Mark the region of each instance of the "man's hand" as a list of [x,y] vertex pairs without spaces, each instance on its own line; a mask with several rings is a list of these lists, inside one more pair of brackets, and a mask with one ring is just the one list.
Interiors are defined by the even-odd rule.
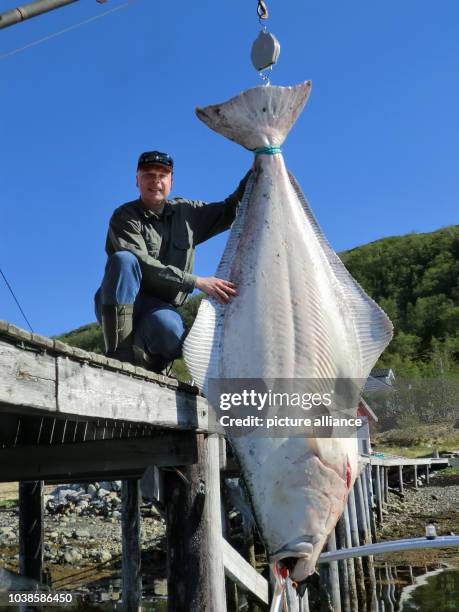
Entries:
[[220,304],[225,304],[231,301],[231,299],[237,295],[236,286],[232,282],[214,277],[197,277],[195,284],[195,287],[210,296],[215,298]]

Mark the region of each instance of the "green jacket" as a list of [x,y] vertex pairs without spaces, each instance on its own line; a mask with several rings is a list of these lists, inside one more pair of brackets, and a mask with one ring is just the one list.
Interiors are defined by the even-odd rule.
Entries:
[[110,221],[106,242],[106,252],[109,257],[117,251],[126,250],[136,255],[142,270],[141,292],[153,295],[176,306],[183,304],[188,293],[194,291],[196,278],[192,273],[193,269],[195,246],[201,243],[229,228],[234,220],[249,174],[247,174],[239,185],[236,191],[222,202],[209,204],[200,201],[175,198],[167,201],[162,216],[145,208],[139,199],[124,204],[115,210]]

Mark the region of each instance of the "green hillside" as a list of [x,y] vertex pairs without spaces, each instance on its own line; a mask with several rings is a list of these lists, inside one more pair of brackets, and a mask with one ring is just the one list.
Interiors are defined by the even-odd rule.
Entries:
[[[347,268],[367,292],[387,313],[393,322],[395,330],[394,339],[379,361],[377,367],[392,367],[399,377],[434,376],[459,373],[459,226],[451,226],[434,232],[386,238],[343,252],[340,256]],[[104,347],[99,325],[89,324],[58,337],[63,341],[90,351],[102,352]],[[193,296],[181,309],[187,327],[191,327],[202,296]],[[175,368],[180,378],[186,378],[186,371],[180,359]]]

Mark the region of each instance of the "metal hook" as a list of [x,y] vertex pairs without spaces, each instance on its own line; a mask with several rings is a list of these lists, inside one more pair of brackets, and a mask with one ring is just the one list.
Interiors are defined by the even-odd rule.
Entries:
[[262,0],[258,0],[257,10],[257,14],[261,25],[261,20],[267,20],[269,17],[269,12],[266,3]]
[[264,82],[265,87],[266,86],[270,86],[271,84],[270,79],[272,71],[272,65],[265,70],[259,72],[259,75]]

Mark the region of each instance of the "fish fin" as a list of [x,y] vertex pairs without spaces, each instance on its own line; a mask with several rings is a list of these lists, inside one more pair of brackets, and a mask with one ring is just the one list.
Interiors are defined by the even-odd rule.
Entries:
[[[220,343],[220,333],[225,314],[225,307],[213,299],[207,298],[202,300],[196,318],[183,346],[183,355],[188,369],[200,391],[207,395],[207,382],[209,378],[215,378],[219,377],[218,368],[218,350]],[[245,217],[256,176],[252,174],[248,179],[236,219],[234,223],[222,257],[216,272],[216,277],[230,280],[231,268],[245,224]]]
[[361,378],[366,379],[377,360],[392,338],[393,334],[393,325],[385,313],[379,306],[364,290],[348,271],[325,237],[295,177],[289,172],[289,178],[306,215],[327,259],[331,269],[342,291],[345,302],[354,323],[360,351],[361,371]]
[[303,109],[309,96],[311,85],[310,80],[293,87],[265,86],[256,87],[245,91],[224,103],[195,109],[197,116],[213,130],[250,150],[266,146],[280,146]]

